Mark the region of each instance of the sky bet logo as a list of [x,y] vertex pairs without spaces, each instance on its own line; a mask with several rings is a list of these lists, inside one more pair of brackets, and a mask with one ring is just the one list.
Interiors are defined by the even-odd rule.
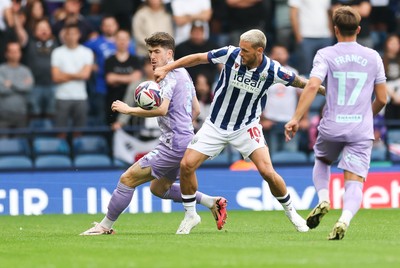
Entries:
[[235,74],[232,81],[231,82],[233,86],[237,88],[242,89],[250,93],[256,94],[260,92],[261,88],[261,80],[253,80],[249,78],[244,75],[238,75],[238,73],[235,73]]

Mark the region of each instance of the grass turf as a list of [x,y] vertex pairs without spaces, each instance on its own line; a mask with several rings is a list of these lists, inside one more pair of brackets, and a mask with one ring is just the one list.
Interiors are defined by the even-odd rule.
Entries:
[[[183,217],[183,213],[122,214],[115,226],[118,235],[82,237],[77,234],[91,227],[90,222],[102,220],[103,215],[53,215],[31,216],[0,216],[1,233],[0,238],[0,267],[174,267],[302,267],[400,267],[400,239],[399,222],[400,210],[389,209],[385,210],[361,210],[353,220],[344,239],[340,241],[328,241],[326,238],[341,211],[331,210],[325,217],[318,228],[306,233],[297,233],[282,211],[230,211],[227,226],[221,231],[217,230],[210,212],[201,212],[202,224],[195,228],[190,235],[174,235],[175,231]],[[299,211],[304,218],[309,211]]]

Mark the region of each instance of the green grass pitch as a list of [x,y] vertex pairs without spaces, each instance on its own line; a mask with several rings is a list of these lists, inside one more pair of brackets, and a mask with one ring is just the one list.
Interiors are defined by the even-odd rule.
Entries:
[[[318,228],[306,233],[297,233],[282,211],[229,211],[228,222],[224,230],[218,231],[210,212],[200,212],[202,223],[194,229],[190,235],[175,235],[175,231],[183,217],[183,213],[123,214],[115,225],[116,235],[83,237],[77,234],[91,227],[91,222],[101,220],[104,215],[54,215],[32,216],[0,216],[0,267],[163,267],[177,268],[182,267],[303,267],[364,267],[400,267],[400,209],[384,209],[380,210],[360,210],[354,219],[344,239],[340,241],[328,241],[326,238],[341,211],[331,210],[325,217]],[[309,211],[299,211],[304,218]]]

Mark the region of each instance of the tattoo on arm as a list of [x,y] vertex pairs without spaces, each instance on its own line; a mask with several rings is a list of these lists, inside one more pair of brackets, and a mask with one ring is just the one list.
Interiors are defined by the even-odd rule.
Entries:
[[[308,80],[296,75],[295,78],[291,84],[291,86],[300,88],[304,88],[306,85],[308,81]],[[324,96],[326,95],[326,90],[324,86],[320,85],[320,87],[318,89],[318,93]]]
[[304,88],[307,82],[307,80],[306,80],[301,77],[297,75],[296,74],[295,78],[291,84],[291,86],[300,88]]
[[320,85],[319,90],[318,88],[318,93],[321,95],[326,96],[326,90],[324,86]]

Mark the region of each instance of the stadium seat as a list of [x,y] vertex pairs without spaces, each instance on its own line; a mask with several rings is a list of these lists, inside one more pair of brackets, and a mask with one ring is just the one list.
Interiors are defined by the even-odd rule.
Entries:
[[306,153],[298,151],[297,152],[285,151],[279,151],[274,153],[271,157],[272,163],[275,164],[300,164],[309,163],[309,160],[306,154]]
[[1,156],[0,159],[0,168],[1,170],[8,169],[28,169],[33,168],[33,164],[31,159],[29,157],[20,155],[17,155],[13,156]]
[[390,143],[400,143],[400,129],[389,129],[387,132],[387,142]]
[[35,164],[34,162],[36,168],[71,168],[72,166],[72,162],[70,158],[68,156],[64,155],[43,155],[36,157],[35,162]]
[[51,130],[53,127],[53,122],[49,119],[42,119],[36,118],[38,119],[31,119],[29,122],[29,128],[33,129],[34,130]]
[[74,138],[72,142],[73,151],[74,155],[87,154],[108,154],[110,150],[107,142],[105,138],[106,137],[95,135],[89,135],[87,136],[82,136]]
[[387,144],[389,151],[389,156],[391,161],[398,162],[400,161],[400,129],[389,129],[387,132]]
[[114,166],[109,156],[102,154],[86,154],[82,155],[77,155],[74,160],[73,162],[75,167],[110,167]]
[[308,157],[308,161],[311,163],[314,163],[315,159],[315,153],[313,152],[311,152]]
[[121,160],[114,158],[113,165],[118,168],[122,168],[125,169],[129,167],[131,165]]
[[385,161],[387,158],[387,151],[386,147],[381,147],[383,148],[373,148],[371,154],[371,161]]
[[42,155],[50,154],[69,155],[70,151],[70,147],[66,140],[64,139],[53,137],[36,137],[33,141],[33,151],[35,156]]
[[31,152],[29,145],[28,140],[24,138],[3,138],[1,139],[0,140],[0,156],[5,155],[19,155],[30,156],[30,152]]

